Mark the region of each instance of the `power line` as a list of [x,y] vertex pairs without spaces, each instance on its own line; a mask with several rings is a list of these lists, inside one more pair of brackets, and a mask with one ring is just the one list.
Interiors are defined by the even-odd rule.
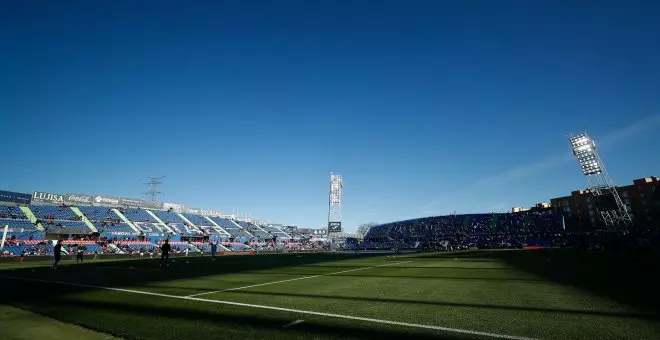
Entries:
[[158,186],[159,185],[163,183],[161,180],[167,176],[161,176],[159,177],[149,177],[149,182],[143,184],[145,184],[149,186],[149,191],[145,192],[144,195],[152,201],[156,201],[157,200],[157,196],[162,194],[163,193],[157,190]]

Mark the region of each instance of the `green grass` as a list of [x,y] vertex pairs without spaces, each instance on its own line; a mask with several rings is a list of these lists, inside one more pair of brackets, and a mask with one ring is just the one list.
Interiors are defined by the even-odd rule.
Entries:
[[[0,275],[41,281],[25,281],[0,277],[3,295],[0,302],[89,329],[129,339],[252,338],[272,339],[397,338],[489,338],[473,334],[375,322],[382,320],[533,338],[560,339],[608,338],[615,339],[651,339],[660,334],[660,319],[657,312],[657,280],[644,272],[657,270],[657,263],[572,252],[544,251],[485,251],[450,254],[404,255],[393,258],[384,256],[321,254],[304,254],[300,259],[291,254],[219,257],[215,262],[208,258],[176,258],[170,269],[158,269],[158,260],[101,261],[77,265],[70,264],[53,271],[39,263],[0,265]],[[299,310],[372,319],[359,320],[303,313]],[[259,285],[250,288],[205,294],[193,299],[175,298],[253,285]],[[68,339],[89,338],[84,333],[72,331]],[[95,288],[88,286],[112,287],[135,291],[126,292]],[[84,286],[55,284],[42,281],[66,282]],[[264,309],[257,306],[281,307],[291,310]],[[289,327],[282,327],[297,320],[305,321]],[[136,292],[164,294],[160,296],[141,294]],[[10,327],[9,336],[19,330]],[[639,285],[640,274],[646,283]],[[231,302],[256,306],[232,305]]]
[[99,340],[110,340],[115,338],[106,334],[95,332],[79,326],[66,323],[11,306],[5,305],[0,305],[0,323],[2,331],[3,339],[12,340],[31,340],[43,338],[46,334],[48,339],[59,340],[68,340],[72,338],[80,339]]

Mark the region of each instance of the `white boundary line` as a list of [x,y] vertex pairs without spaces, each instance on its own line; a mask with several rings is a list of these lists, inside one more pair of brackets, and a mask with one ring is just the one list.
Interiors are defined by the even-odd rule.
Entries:
[[292,322],[282,326],[282,328],[289,328],[289,327],[297,325],[304,322],[304,320],[296,320]]
[[502,334],[438,326],[427,325],[387,320],[328,313],[269,306],[243,303],[228,301],[199,298],[193,297],[172,295],[118,288],[71,283],[56,281],[35,279],[0,275],[1,278],[43,283],[51,283],[79,287],[90,288],[129,293],[170,298],[183,300],[221,304],[244,307],[279,311],[336,318],[369,322],[381,324],[393,325],[424,329],[441,331],[481,336],[493,338],[517,340],[538,340],[537,338],[533,338]]
[[413,261],[401,261],[403,262],[389,263],[385,264],[376,266],[366,267],[329,273],[316,275],[283,280],[245,286],[227,289],[223,290],[213,291],[189,295],[186,297],[194,297],[216,293],[232,291],[275,284],[294,281],[301,280],[309,279],[319,277],[332,275],[350,272],[364,270],[381,267],[412,262]]

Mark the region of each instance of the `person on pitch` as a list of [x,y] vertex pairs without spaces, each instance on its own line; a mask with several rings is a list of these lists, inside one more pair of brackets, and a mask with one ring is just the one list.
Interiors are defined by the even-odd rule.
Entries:
[[76,258],[76,262],[80,262],[81,264],[83,261],[83,257],[85,249],[86,251],[86,246],[82,245],[80,245],[77,247]]
[[61,239],[58,239],[57,242],[54,247],[54,263],[52,267],[53,270],[57,268],[57,266],[61,259],[62,243]]
[[211,242],[211,255],[213,260],[215,260],[216,255],[217,251],[217,244],[215,242]]
[[161,252],[162,252],[160,261],[160,265],[161,267],[168,266],[169,264],[169,253],[171,249],[171,247],[167,239],[166,239],[164,243],[161,247]]

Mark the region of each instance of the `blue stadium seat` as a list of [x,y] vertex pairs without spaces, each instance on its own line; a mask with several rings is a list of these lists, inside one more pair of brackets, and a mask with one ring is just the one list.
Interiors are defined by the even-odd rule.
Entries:
[[529,211],[514,213],[471,214],[430,217],[389,223],[375,226],[370,228],[365,236],[365,241],[363,245],[367,244],[373,247],[410,247],[439,239],[462,239],[461,243],[466,245],[480,247],[528,245],[547,241],[551,234],[562,230],[562,215],[549,210],[543,211]]
[[143,209],[137,208],[128,208],[126,209],[120,209],[124,216],[129,220],[133,222],[147,222],[156,223],[157,221],[153,216]]
[[192,223],[196,225],[197,226],[212,226],[213,224],[207,220],[207,219],[200,215],[190,214],[186,213],[182,213],[182,215]]
[[9,232],[21,232],[36,231],[37,227],[27,219],[18,219],[0,218],[0,228],[4,228],[5,226],[9,226]]
[[136,236],[139,234],[125,222],[93,222],[94,225],[100,233],[110,234],[113,237],[132,236]]
[[87,234],[91,233],[92,231],[84,222],[78,221],[54,220],[48,220],[46,221],[42,221],[41,223],[48,233],[67,234],[76,234],[80,233]]
[[91,221],[100,221],[112,219],[119,219],[119,216],[113,212],[111,208],[105,207],[83,206],[78,206],[78,209]]
[[213,216],[214,217],[210,217],[213,221],[229,233],[230,233],[231,237],[238,239],[244,240],[248,240],[253,237],[252,235],[241,228],[236,226],[236,225],[227,219]]
[[46,219],[65,220],[73,221],[81,219],[74,212],[70,207],[50,206],[44,206],[30,205],[29,208],[34,214],[37,218],[42,220]]
[[20,208],[15,206],[0,205],[0,218],[10,218],[27,219],[27,218]]

